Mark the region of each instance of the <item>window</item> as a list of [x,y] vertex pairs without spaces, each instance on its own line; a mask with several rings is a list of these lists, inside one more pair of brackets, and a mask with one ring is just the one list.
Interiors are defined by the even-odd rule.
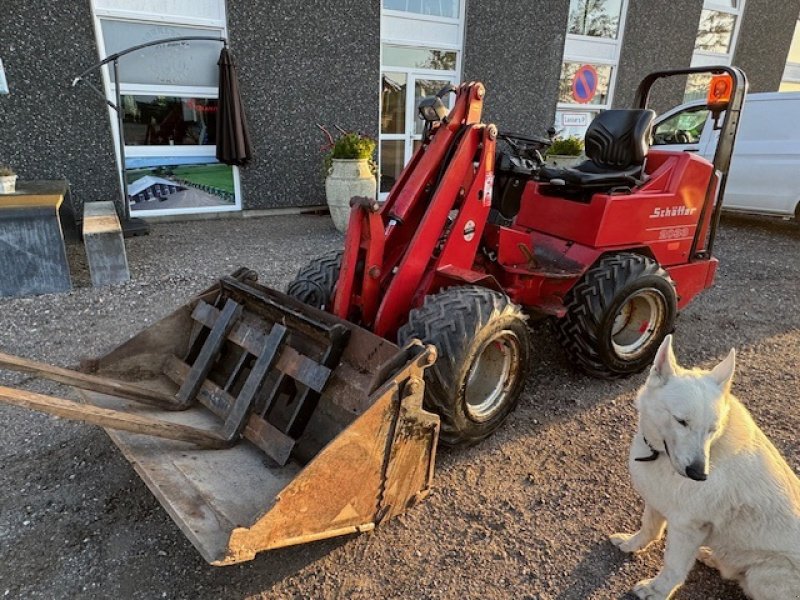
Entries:
[[[221,45],[212,41],[173,42],[162,46],[146,48],[120,58],[120,74],[123,84],[173,85],[217,87],[218,73],[217,63]],[[129,48],[136,45],[166,38],[189,36],[223,37],[222,31],[158,23],[145,23],[105,18],[100,19],[106,56]],[[113,82],[113,73],[110,69],[110,76]]]
[[618,34],[622,5],[622,0],[571,0],[567,33],[575,35],[616,39]]
[[796,22],[792,41],[790,47],[789,53],[787,58],[787,62],[795,64],[800,64],[800,19]]
[[460,10],[460,0],[383,0],[383,9],[413,13],[430,16],[455,19],[459,18]]
[[394,134],[403,134],[405,130],[406,106],[406,95],[408,75],[404,73],[384,72],[382,78],[381,133]]
[[708,109],[704,106],[698,106],[680,112],[668,118],[655,127],[653,145],[688,144],[698,143],[709,115]]
[[730,13],[719,11],[703,9],[701,16],[695,46],[696,51],[727,54],[730,50],[736,20],[736,16]]
[[[122,168],[127,185],[129,206],[133,214],[161,215],[238,210],[241,206],[238,168],[217,163],[215,155],[218,84],[218,59],[222,44],[216,41],[193,40],[169,43],[146,48],[121,57],[119,62],[122,123],[125,145],[125,162]],[[221,39],[227,36],[224,0],[172,0],[160,3],[131,0],[92,0],[99,54],[102,58],[140,44],[173,37],[200,36]],[[115,85],[113,69],[105,71],[104,84],[108,100],[115,102]],[[117,136],[116,115],[111,113],[111,126]]]
[[695,100],[705,99],[707,95],[711,79],[711,75],[707,74],[693,74],[688,76],[687,81],[684,98],[684,102]]
[[800,91],[800,18],[796,23],[784,73],[779,91],[784,92],[795,92]]
[[398,67],[416,69],[425,69],[451,71],[456,70],[457,53],[453,51],[385,45],[384,44],[382,61],[384,66]]
[[216,123],[217,99],[203,98],[182,98],[163,96],[122,95],[124,129],[126,145],[133,146],[151,145],[157,146],[216,145]]

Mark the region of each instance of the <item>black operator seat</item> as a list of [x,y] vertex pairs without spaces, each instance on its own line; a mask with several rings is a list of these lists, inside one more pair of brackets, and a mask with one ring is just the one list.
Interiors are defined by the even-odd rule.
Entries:
[[619,186],[632,187],[641,183],[643,167],[650,145],[652,124],[656,114],[652,109],[614,109],[602,112],[592,121],[585,135],[585,152],[588,160],[572,168],[546,167],[539,169],[539,179],[554,186],[564,186],[568,188],[589,188],[593,190],[608,189]]

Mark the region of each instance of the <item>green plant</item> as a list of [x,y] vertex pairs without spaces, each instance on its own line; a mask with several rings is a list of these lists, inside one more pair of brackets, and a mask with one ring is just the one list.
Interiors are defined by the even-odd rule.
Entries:
[[13,176],[16,174],[10,167],[0,166],[0,177]]
[[376,168],[373,158],[377,144],[375,138],[355,132],[346,131],[337,126],[339,136],[335,138],[324,126],[317,125],[328,139],[328,144],[322,148],[325,153],[324,160],[325,175],[329,174],[334,159],[367,159],[370,163],[370,167],[374,172]]
[[583,140],[575,136],[571,136],[566,138],[558,138],[554,140],[547,153],[549,155],[578,156],[582,154],[584,148],[584,144]]

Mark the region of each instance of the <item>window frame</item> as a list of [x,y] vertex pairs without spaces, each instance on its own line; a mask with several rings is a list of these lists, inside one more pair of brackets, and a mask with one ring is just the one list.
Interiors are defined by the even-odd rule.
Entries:
[[[213,19],[142,12],[115,8],[101,8],[97,6],[98,0],[91,0],[91,6],[98,53],[101,60],[107,56],[105,37],[102,28],[102,20],[112,20],[149,25],[184,26],[207,30],[211,36],[228,37],[227,10],[224,0],[220,0],[220,19]],[[151,95],[172,97],[218,99],[218,88],[206,86],[139,84],[119,82],[120,95]],[[216,162],[216,147],[212,145],[143,146],[125,144],[126,159],[169,157],[210,158],[209,163]],[[226,205],[173,209],[150,209],[146,211],[136,212],[136,216],[152,217],[189,214],[242,211],[243,201],[239,167],[231,166],[235,200],[234,205]],[[119,154],[119,133],[116,110],[108,108],[119,182],[122,187],[126,169]],[[108,64],[101,68],[104,92],[108,101],[115,102],[115,87]]]

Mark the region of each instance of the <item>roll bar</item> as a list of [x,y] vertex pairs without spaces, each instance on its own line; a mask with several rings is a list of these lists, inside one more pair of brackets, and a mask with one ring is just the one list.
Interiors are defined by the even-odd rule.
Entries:
[[[690,257],[694,259],[703,259],[711,257],[721,213],[725,189],[741,113],[749,86],[745,73],[737,67],[729,66],[705,66],[655,72],[646,76],[638,86],[634,102],[635,106],[641,109],[647,108],[651,90],[656,81],[667,77],[697,74],[708,74],[713,75],[726,74],[731,77],[732,87],[730,99],[728,103],[718,139],[713,161],[715,172],[719,172],[719,188],[716,197],[720,200],[713,206],[714,178],[710,179],[691,250]],[[697,252],[703,223],[708,210],[712,205],[714,212],[711,219],[707,244],[701,252]]]

